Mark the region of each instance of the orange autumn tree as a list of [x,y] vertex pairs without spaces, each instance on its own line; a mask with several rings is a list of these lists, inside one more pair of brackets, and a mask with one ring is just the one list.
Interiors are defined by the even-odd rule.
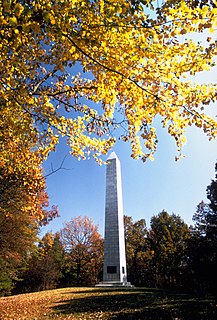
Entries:
[[91,155],[99,161],[101,154],[105,154],[115,144],[115,130],[120,138],[131,143],[133,158],[152,159],[157,146],[157,134],[154,121],[156,117],[161,119],[162,125],[175,140],[179,157],[184,142],[187,127],[194,125],[202,129],[210,138],[215,138],[217,133],[217,122],[202,110],[211,102],[216,100],[216,84],[198,84],[184,78],[190,74],[193,75],[212,68],[216,54],[216,43],[212,36],[206,36],[207,41],[200,43],[190,35],[199,32],[202,38],[204,32],[213,32],[217,23],[217,14],[216,1],[203,2],[182,0],[172,0],[159,1],[143,0],[141,6],[140,1],[66,0],[46,1],[42,0],[32,1],[3,0],[0,5],[1,47],[0,70],[1,68],[0,89],[1,104],[6,108],[20,109],[21,114],[30,116],[35,126],[22,128],[27,136],[34,130],[44,134],[50,142],[39,149],[44,158],[54,149],[60,135],[66,138],[73,156],[84,159]]
[[99,280],[100,274],[102,270],[103,264],[103,241],[98,231],[98,226],[94,225],[92,220],[86,216],[82,217],[78,216],[65,223],[63,228],[60,232],[60,240],[65,249],[66,265],[66,271],[65,276],[67,281],[67,273],[69,279],[67,285],[95,285]]
[[24,127],[31,124],[28,118],[21,114],[19,114],[19,110],[13,109],[2,105],[0,109],[0,186],[0,295],[10,291],[19,273],[20,268],[25,267],[28,255],[34,247],[39,226],[46,224],[53,218],[59,214],[56,207],[49,208],[48,196],[46,190],[46,186],[41,166],[43,161],[38,155],[38,151],[34,149],[36,136],[33,135],[29,136],[25,134]]

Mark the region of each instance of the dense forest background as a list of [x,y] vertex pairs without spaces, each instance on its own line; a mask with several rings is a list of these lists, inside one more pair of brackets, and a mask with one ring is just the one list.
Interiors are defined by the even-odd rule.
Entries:
[[[186,292],[201,293],[216,293],[217,278],[216,274],[217,264],[217,173],[215,178],[207,188],[207,203],[200,202],[193,216],[194,225],[188,226],[178,215],[170,214],[164,210],[151,218],[149,229],[144,218],[135,222],[131,216],[124,216],[127,259],[128,279],[134,286],[139,286],[174,289]],[[0,289],[1,295],[12,293],[19,293],[43,290],[69,286],[93,286],[102,280],[103,258],[103,239],[90,218],[78,216],[65,224],[63,228],[57,233],[47,233],[25,252],[24,243],[20,240],[19,229],[13,228],[6,224],[1,227],[1,240],[4,245],[0,255]],[[4,258],[5,251],[11,258],[10,263]],[[3,242],[4,237],[7,241]]]

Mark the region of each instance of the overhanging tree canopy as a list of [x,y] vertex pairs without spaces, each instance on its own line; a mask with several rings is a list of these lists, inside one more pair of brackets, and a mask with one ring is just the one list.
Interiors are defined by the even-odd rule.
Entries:
[[130,141],[132,149],[132,157],[136,158],[141,157],[144,161],[148,157],[152,158],[157,146],[157,138],[156,129],[153,122],[156,117],[160,116],[162,124],[175,139],[179,153],[184,142],[186,127],[193,125],[202,128],[210,138],[215,138],[217,133],[217,122],[203,112],[205,106],[216,99],[216,84],[195,84],[190,81],[186,81],[185,76],[210,69],[213,64],[216,53],[216,42],[209,36],[204,46],[193,40],[185,39],[185,35],[197,32],[213,31],[217,24],[217,15],[216,0],[208,5],[198,2],[193,6],[191,1],[165,1],[157,10],[155,5],[161,1],[143,1],[143,8],[138,2],[91,0],[17,1],[4,0],[0,6],[1,59],[0,95],[1,106],[5,111],[16,110],[11,126],[19,121],[20,129],[24,131],[26,136],[35,136],[37,140],[36,146],[44,159],[52,149],[53,151],[60,135],[66,137],[73,156],[85,159],[89,154],[97,159],[116,143],[114,131],[118,128],[124,129],[117,134],[125,141]]

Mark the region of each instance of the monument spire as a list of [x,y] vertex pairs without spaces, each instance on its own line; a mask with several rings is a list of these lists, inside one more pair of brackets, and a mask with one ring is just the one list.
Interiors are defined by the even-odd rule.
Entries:
[[114,151],[107,159],[106,174],[106,182],[105,217],[105,228],[104,251],[104,258],[103,281],[96,286],[123,286],[130,285],[127,281],[126,259],[125,246],[124,226],[123,211],[122,191],[121,176],[121,170],[120,161]]

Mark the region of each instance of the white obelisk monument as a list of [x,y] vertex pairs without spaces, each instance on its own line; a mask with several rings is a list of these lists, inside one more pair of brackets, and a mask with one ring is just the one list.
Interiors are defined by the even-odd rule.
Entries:
[[120,161],[114,151],[107,159],[106,174],[106,190],[105,213],[105,228],[104,251],[104,258],[103,281],[96,286],[122,286],[131,285],[127,281],[126,259],[125,244],[124,227],[123,208],[122,191],[121,176],[121,172]]

